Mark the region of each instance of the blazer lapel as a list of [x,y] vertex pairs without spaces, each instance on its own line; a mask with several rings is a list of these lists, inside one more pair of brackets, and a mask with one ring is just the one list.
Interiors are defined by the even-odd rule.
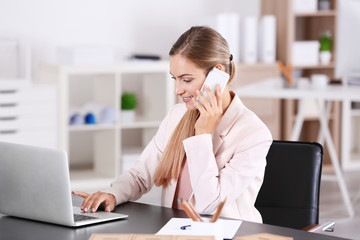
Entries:
[[235,123],[238,118],[240,117],[243,110],[244,106],[237,94],[233,92],[230,92],[235,95],[234,96],[228,108],[221,119],[218,125],[215,129],[212,135],[213,145],[213,151],[215,155],[219,149],[223,142],[223,138],[227,135],[230,130]]

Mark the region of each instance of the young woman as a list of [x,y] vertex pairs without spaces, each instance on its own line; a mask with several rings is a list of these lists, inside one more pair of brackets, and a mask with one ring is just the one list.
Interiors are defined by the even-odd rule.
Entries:
[[[236,71],[236,64],[232,59],[226,40],[216,31],[207,27],[193,27],[181,35],[170,50],[170,72],[175,82],[175,94],[182,98],[183,102],[175,105],[168,113],[162,122],[156,134],[144,150],[134,167],[120,176],[112,183],[110,188],[102,192],[91,194],[80,192],[73,193],[85,198],[82,206],[83,212],[96,211],[101,203],[105,206],[105,211],[112,211],[116,205],[131,200],[136,200],[149,191],[154,185],[162,187],[162,206],[180,208],[177,199],[186,199],[192,202],[199,213],[213,213],[221,201],[227,199],[220,216],[262,222],[261,216],[254,206],[257,195],[262,183],[266,162],[265,158],[273,139],[268,129],[256,115],[244,106],[237,95],[226,87],[222,93],[219,85],[213,94],[209,88],[205,87],[206,92],[210,98],[209,102],[200,91],[207,75],[214,67],[226,72],[230,75],[230,83],[234,78]],[[203,105],[196,98],[199,97]]]

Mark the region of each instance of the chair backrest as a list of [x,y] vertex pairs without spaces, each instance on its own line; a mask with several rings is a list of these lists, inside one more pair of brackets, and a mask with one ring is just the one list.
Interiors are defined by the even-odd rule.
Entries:
[[274,225],[293,228],[300,229],[312,224],[318,224],[319,218],[319,199],[321,175],[323,158],[323,149],[321,145],[317,143],[285,141],[274,141],[269,150],[267,157],[267,165],[265,171],[264,181],[257,198],[255,206],[261,214],[264,223]]

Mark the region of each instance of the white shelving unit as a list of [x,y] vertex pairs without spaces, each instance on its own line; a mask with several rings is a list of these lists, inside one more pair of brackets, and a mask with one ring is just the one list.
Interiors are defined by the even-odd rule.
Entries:
[[[300,71],[302,77],[310,78],[314,74],[326,74],[331,80],[334,76],[336,59],[337,34],[338,0],[330,0],[331,9],[327,10],[318,10],[314,12],[298,12],[294,11],[294,0],[261,0],[261,15],[271,14],[276,16],[277,42],[277,59],[286,65],[292,63],[295,70]],[[318,41],[321,35],[324,31],[330,31],[332,35],[332,49],[331,47],[332,58],[329,64],[323,65],[319,63],[314,65],[297,65],[293,63],[293,46],[296,41]],[[285,100],[282,105],[282,110],[283,114],[281,128],[282,126],[282,139],[291,139],[291,135],[296,118],[297,112],[297,102],[293,100]],[[333,137],[336,150],[339,152],[341,147],[341,108],[338,102],[334,102],[329,119],[330,130]],[[318,119],[306,116],[301,133],[300,140],[307,141],[316,141],[319,129],[319,124]],[[324,147],[324,165],[331,165],[330,155],[327,144]],[[311,105],[316,106],[315,102],[311,101]]]
[[[173,93],[174,83],[169,74],[169,62],[162,61],[160,62],[125,62],[120,64],[108,66],[77,66],[42,64],[40,74],[41,81],[55,81],[59,87],[59,148],[67,151],[69,156],[70,175],[73,190],[91,191],[109,186],[109,182],[135,162],[128,162],[129,159],[135,160],[156,132],[163,118],[171,106],[175,104],[176,99]],[[112,124],[97,124],[91,125],[69,126],[69,119],[73,108],[80,107],[90,102],[114,108],[116,121]],[[136,120],[132,123],[121,123],[121,93],[126,92],[135,92],[138,99],[138,106],[136,110]]]
[[56,110],[56,90],[55,86],[45,85],[30,85],[26,84],[22,87],[19,83],[2,85],[0,82],[0,141],[37,146],[51,148],[57,148],[57,131],[56,127],[57,123]]
[[56,91],[56,87],[51,85],[40,85],[32,84],[31,77],[31,49],[26,43],[16,40],[0,40],[0,141],[51,148],[57,148],[57,126],[56,108],[57,104]]

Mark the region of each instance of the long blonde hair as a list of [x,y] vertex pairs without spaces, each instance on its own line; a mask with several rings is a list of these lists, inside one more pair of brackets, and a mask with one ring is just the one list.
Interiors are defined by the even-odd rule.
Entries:
[[[174,43],[168,55],[173,56],[178,54],[190,61],[198,67],[202,69],[207,73],[216,65],[221,63],[225,68],[225,72],[230,73],[230,78],[229,83],[235,77],[236,69],[236,65],[232,59],[227,42],[219,33],[211,28],[202,26],[192,27],[180,36],[178,40]],[[154,182],[156,186],[160,186],[167,187],[171,180],[172,179],[177,180],[181,166],[185,157],[185,150],[183,146],[183,140],[195,135],[194,126],[200,114],[198,110],[187,110],[175,129],[163,153],[158,166],[154,174]]]

